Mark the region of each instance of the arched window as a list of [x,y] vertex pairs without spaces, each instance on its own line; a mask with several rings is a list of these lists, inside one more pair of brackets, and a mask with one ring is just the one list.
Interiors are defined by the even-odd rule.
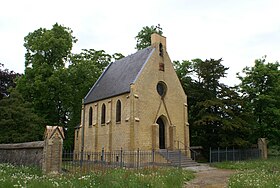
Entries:
[[76,140],[78,140],[79,134],[79,129],[77,129],[76,132]]
[[101,115],[101,124],[105,124],[106,114],[106,108],[105,104],[102,104]]
[[116,122],[121,122],[121,102],[119,99],[116,104]]
[[93,118],[92,117],[93,115],[93,111],[92,107],[90,107],[89,112],[89,126],[92,126],[92,122]]

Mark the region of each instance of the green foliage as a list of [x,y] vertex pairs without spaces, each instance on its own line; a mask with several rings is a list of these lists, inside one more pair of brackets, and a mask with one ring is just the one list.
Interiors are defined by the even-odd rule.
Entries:
[[4,97],[9,95],[9,88],[12,87],[14,88],[16,85],[14,81],[16,78],[20,76],[20,74],[14,72],[7,69],[1,69],[4,68],[4,64],[1,64],[0,62],[0,101]]
[[193,68],[195,73],[196,73],[198,80],[198,82],[202,83],[203,88],[210,94],[209,98],[211,97],[215,98],[218,94],[218,90],[220,89],[221,85],[219,81],[221,78],[226,76],[226,71],[229,69],[222,65],[222,59],[216,60],[212,59],[203,61],[200,59],[194,59],[193,62]]
[[64,104],[70,94],[71,90],[66,81],[68,74],[65,68],[65,62],[69,58],[73,43],[77,41],[72,35],[72,31],[68,28],[56,24],[49,30],[41,28],[30,33],[26,36],[24,45],[27,51],[25,55],[26,60],[25,63],[25,74],[17,81],[17,90],[23,95],[24,99],[31,103],[39,116],[44,118],[45,124],[54,125],[65,125],[68,117],[68,109]]
[[[20,92],[25,100],[31,103],[37,115],[44,119],[44,124],[53,125],[59,125],[65,128],[66,139],[64,143],[64,148],[69,149],[73,148],[74,131],[74,127],[80,124],[80,119],[82,100],[101,74],[106,66],[112,61],[124,57],[119,52],[112,55],[107,54],[102,50],[98,51],[93,49],[85,50],[78,54],[71,54],[72,45],[77,41],[72,35],[72,31],[68,28],[56,24],[49,30],[41,28],[30,33],[26,36],[24,45],[27,51],[26,53],[25,72],[22,77],[18,80],[16,89]],[[67,68],[66,63],[70,63]]]
[[280,155],[280,146],[278,145],[272,145],[274,146],[270,146],[268,149],[268,155],[271,156],[275,156],[279,157]]
[[[43,68],[44,65],[51,70],[64,67],[64,64],[70,55],[73,44],[77,41],[72,35],[72,31],[70,29],[60,25],[56,23],[53,25],[52,29],[48,30],[44,28],[41,28],[33,32],[28,34],[24,39],[25,43],[23,44],[27,51],[25,55],[26,58],[25,67],[29,67],[35,69]],[[46,72],[49,73],[51,72]]]
[[272,159],[264,160],[254,160],[250,161],[232,162],[226,162],[218,163],[214,164],[215,167],[228,169],[232,169],[237,170],[237,173],[230,177],[228,186],[233,188],[246,187],[264,187],[262,188],[271,187],[279,187],[280,185],[280,169],[279,162],[280,162],[279,158],[270,158]]
[[135,38],[137,40],[136,47],[137,50],[140,50],[150,46],[151,44],[151,36],[153,33],[157,33],[161,35],[163,34],[162,29],[158,23],[158,26],[153,26],[155,25],[149,26],[151,27],[147,26],[143,27],[141,31],[139,32]]
[[184,183],[195,177],[191,172],[186,170],[170,168],[146,169],[136,170],[114,169],[110,169],[103,171],[95,171],[88,174],[83,175],[79,174],[64,174],[53,177],[52,176],[42,175],[42,173],[35,168],[25,167],[15,167],[11,165],[5,164],[0,164],[0,187],[28,187],[32,188],[39,187],[134,187],[164,187],[168,188],[171,187],[182,187]]
[[240,147],[245,147],[256,142],[257,138],[264,137],[269,138],[269,145],[274,145],[280,142],[280,107],[280,76],[279,63],[266,63],[265,58],[256,60],[254,67],[247,67],[243,70],[243,74],[239,74],[239,78],[242,82],[240,86],[232,88],[220,83],[220,78],[225,77],[228,69],[221,64],[222,60],[214,60],[212,59],[203,61],[200,59],[195,59],[191,61],[174,62],[175,69],[184,89],[188,96],[189,112],[189,119],[191,135],[191,145],[201,145],[206,149],[210,147],[227,147],[231,146]]
[[203,61],[200,59],[195,59],[191,61],[181,61],[183,62],[175,61],[174,63],[177,74],[182,84],[184,89],[188,96],[190,129],[191,133],[191,145],[201,145],[206,149],[210,147],[231,147],[229,146],[242,147],[247,146],[249,142],[248,136],[250,131],[248,123],[248,115],[244,106],[243,102],[234,88],[232,88],[220,83],[220,78],[225,77],[227,68],[221,64],[222,59],[216,60],[212,59]]
[[8,98],[7,96],[0,101],[0,124],[1,130],[0,143],[12,143],[32,141],[42,140],[43,138],[44,126],[42,126],[42,120],[34,112],[31,107],[30,103],[26,102],[19,93],[15,90],[13,90]]
[[[186,92],[190,86],[191,88],[191,86],[193,79],[191,76],[192,76],[193,71],[192,67],[193,63],[191,61],[183,60],[182,62],[178,61],[174,61],[173,64],[177,75],[180,80],[181,84],[183,87]],[[191,96],[193,96],[192,94]]]
[[243,95],[243,100],[247,102],[247,105],[250,109],[252,113],[254,120],[254,132],[255,139],[261,137],[265,137],[269,140],[271,145],[277,145],[280,140],[280,108],[279,110],[280,102],[280,69],[279,71],[280,66],[278,62],[272,63],[266,63],[266,58],[255,60],[255,65],[252,67],[248,67],[244,68],[242,74],[238,74],[239,78],[241,81],[240,87],[240,91]]

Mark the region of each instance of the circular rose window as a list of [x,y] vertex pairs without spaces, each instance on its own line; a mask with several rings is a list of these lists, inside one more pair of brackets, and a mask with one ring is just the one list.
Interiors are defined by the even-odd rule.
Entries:
[[159,82],[158,83],[156,88],[158,93],[162,98],[166,93],[167,87],[165,83],[161,81]]

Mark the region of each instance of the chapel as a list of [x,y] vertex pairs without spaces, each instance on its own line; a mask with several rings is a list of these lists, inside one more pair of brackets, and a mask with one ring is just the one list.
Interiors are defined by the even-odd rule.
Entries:
[[75,131],[75,143],[74,150],[79,151],[94,152],[103,150],[110,151],[120,150],[120,149],[132,151],[139,149],[142,150],[160,150],[164,149],[175,150],[180,149],[189,150],[189,135],[188,112],[187,97],[182,87],[174,69],[170,58],[167,51],[166,38],[157,34],[152,34],[151,39],[151,46],[144,49],[140,50],[133,54],[111,63],[107,67],[85,97],[83,101],[82,110],[81,123]]

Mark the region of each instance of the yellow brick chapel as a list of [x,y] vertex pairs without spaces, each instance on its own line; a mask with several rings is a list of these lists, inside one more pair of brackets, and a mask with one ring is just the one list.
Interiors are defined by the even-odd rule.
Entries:
[[166,38],[157,34],[152,34],[151,39],[151,46],[141,50],[133,54],[111,63],[93,86],[84,99],[82,111],[81,124],[75,131],[75,151],[81,151],[92,152],[104,150],[109,151],[113,151],[122,149],[132,151],[139,149],[142,150],[154,150],[167,149],[171,150],[184,149],[189,149],[189,134],[187,104],[187,97],[180,83],[166,49]]

